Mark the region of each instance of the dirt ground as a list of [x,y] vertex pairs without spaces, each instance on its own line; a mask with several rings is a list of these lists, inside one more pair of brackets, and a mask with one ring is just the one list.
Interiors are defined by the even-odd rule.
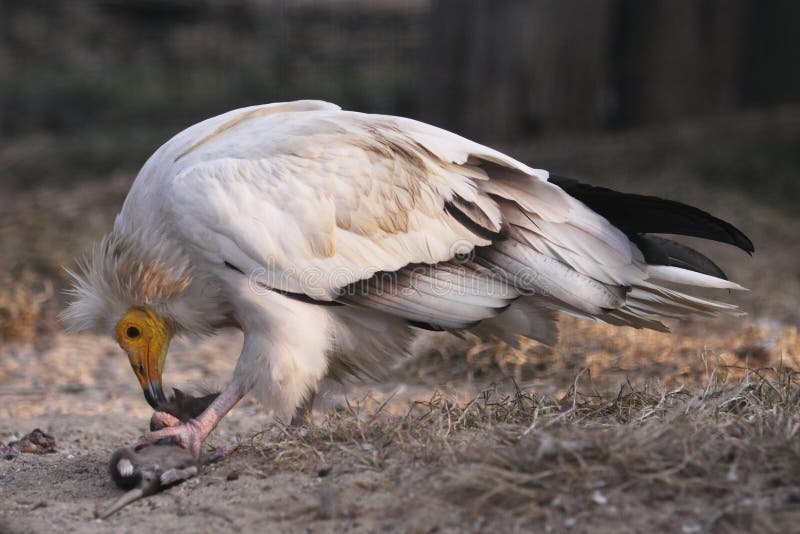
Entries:
[[[113,449],[132,443],[146,429],[150,413],[124,355],[111,339],[89,335],[66,335],[53,319],[60,306],[58,266],[66,264],[108,225],[131,179],[127,174],[104,184],[84,185],[78,195],[59,188],[3,195],[0,231],[7,270],[0,305],[0,446],[39,428],[56,438],[54,453],[22,453],[0,461],[0,532],[145,532],[157,530],[196,532],[329,531],[379,532],[384,531],[435,532],[475,531],[670,532],[789,531],[800,519],[800,399],[794,373],[800,365],[800,247],[800,220],[793,214],[739,192],[707,188],[686,170],[670,196],[689,200],[735,222],[753,238],[757,252],[754,257],[724,247],[703,245],[731,276],[752,291],[727,296],[749,313],[748,317],[671,322],[672,334],[622,329],[566,318],[561,321],[561,340],[551,353],[530,342],[517,350],[491,341],[432,335],[418,341],[416,357],[398,364],[384,383],[325,384],[309,428],[287,429],[246,398],[214,432],[209,444],[227,448],[228,454],[196,478],[127,507],[107,520],[95,520],[93,512],[119,495],[105,469]],[[220,388],[230,375],[240,348],[241,334],[226,332],[206,340],[177,340],[166,362],[165,383],[195,390]],[[638,183],[638,191],[658,190],[661,175],[655,172]]]

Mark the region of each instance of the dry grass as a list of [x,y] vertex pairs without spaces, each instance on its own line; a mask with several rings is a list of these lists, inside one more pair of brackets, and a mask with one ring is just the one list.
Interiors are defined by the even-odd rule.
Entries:
[[750,368],[771,368],[800,371],[800,337],[796,326],[775,322],[759,322],[725,319],[714,321],[700,319],[674,324],[672,333],[667,334],[651,331],[622,328],[564,316],[560,320],[561,341],[551,349],[529,340],[521,340],[520,346],[516,348],[497,341],[468,337],[462,340],[440,336],[419,344],[416,357],[406,362],[399,374],[408,380],[432,385],[463,381],[478,383],[500,376],[513,377],[518,383],[553,395],[565,393],[572,386],[571,377],[582,371],[581,380],[605,395],[632,376],[639,380],[657,380],[662,387],[699,386],[706,382],[712,370],[725,373],[726,380],[742,379]]
[[29,272],[25,272],[19,279],[14,280],[8,274],[0,273],[0,340],[30,342],[36,337],[38,325],[42,322],[43,304],[53,296],[53,284],[48,280],[39,280]]
[[[402,414],[386,408],[392,403],[369,396],[346,404],[309,429],[298,430],[277,426],[242,445],[247,474],[266,478],[287,470],[333,477],[332,488],[346,474],[365,470],[384,471],[397,464],[424,469],[426,476],[401,480],[395,513],[413,509],[410,484],[418,498],[444,500],[459,509],[467,525],[537,524],[557,530],[575,526],[579,531],[600,528],[627,531],[663,530],[691,532],[721,531],[787,531],[800,516],[797,503],[800,498],[800,391],[793,371],[749,370],[742,379],[728,383],[723,372],[713,369],[704,387],[667,389],[651,384],[640,388],[622,387],[616,395],[608,396],[582,392],[578,386],[557,400],[517,388],[506,394],[496,387],[484,390],[467,403],[453,403],[437,393],[427,401],[410,403]],[[333,515],[324,495],[311,516]]]
[[47,189],[20,193],[0,190],[0,342],[32,342],[41,334],[61,330],[56,316],[63,307],[63,290],[68,282],[64,267],[74,267],[75,259],[85,253],[91,242],[109,230],[133,176],[122,175],[104,184],[84,184],[79,190]]
[[502,445],[487,451],[469,451],[461,468],[445,477],[445,487],[458,502],[471,501],[474,510],[503,510],[518,517],[566,525],[579,521],[598,522],[626,519],[619,524],[641,531],[656,524],[671,531],[679,517],[684,530],[736,529],[784,532],[791,524],[785,516],[796,512],[797,487],[800,483],[797,390],[791,385],[792,377],[786,373],[774,381],[759,379],[725,387],[713,384],[700,391],[629,391],[612,398],[576,396],[567,411],[545,413]]

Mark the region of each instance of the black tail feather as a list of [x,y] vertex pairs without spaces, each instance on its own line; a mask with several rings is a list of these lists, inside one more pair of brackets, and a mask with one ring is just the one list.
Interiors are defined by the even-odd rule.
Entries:
[[664,265],[682,268],[723,279],[728,279],[724,271],[711,260],[696,250],[671,240],[653,235],[640,234],[631,238],[643,254],[647,263],[651,265]]
[[574,179],[551,175],[549,181],[560,187],[568,193],[602,215],[631,238],[641,234],[654,233],[673,234],[704,238],[733,245],[749,253],[754,252],[753,244],[747,236],[731,224],[715,217],[704,211],[678,202],[645,195],[622,193],[609,189],[581,183]]

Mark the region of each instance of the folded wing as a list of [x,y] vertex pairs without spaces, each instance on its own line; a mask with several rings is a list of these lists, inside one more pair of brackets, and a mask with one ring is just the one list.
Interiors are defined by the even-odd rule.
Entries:
[[165,203],[177,230],[209,263],[232,266],[246,274],[258,271],[265,287],[317,301],[354,306],[404,318],[412,325],[432,329],[484,328],[511,340],[510,329],[548,343],[555,342],[555,310],[618,324],[664,329],[659,318],[735,311],[735,307],[663,287],[662,281],[700,287],[738,289],[713,262],[698,252],[652,233],[693,235],[730,243],[752,252],[752,243],[732,226],[697,209],[669,201],[595,188],[530,168],[498,152],[435,127],[407,119],[346,112],[328,106],[305,107],[279,112],[230,118],[233,124],[180,155],[180,168],[171,182]]

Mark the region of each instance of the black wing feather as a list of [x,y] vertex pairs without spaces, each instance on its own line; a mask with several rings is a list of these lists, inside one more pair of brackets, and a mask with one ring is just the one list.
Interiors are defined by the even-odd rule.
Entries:
[[664,265],[677,267],[690,270],[718,278],[728,279],[724,271],[711,260],[696,250],[671,240],[653,235],[640,234],[631,238],[643,254],[647,263],[653,265]]
[[673,201],[651,196],[618,192],[610,189],[581,183],[574,179],[551,175],[549,181],[560,187],[565,191],[602,215],[630,237],[646,233],[660,233],[681,235],[704,238],[733,245],[749,253],[753,252],[754,248],[750,239],[733,225],[697,208]]

